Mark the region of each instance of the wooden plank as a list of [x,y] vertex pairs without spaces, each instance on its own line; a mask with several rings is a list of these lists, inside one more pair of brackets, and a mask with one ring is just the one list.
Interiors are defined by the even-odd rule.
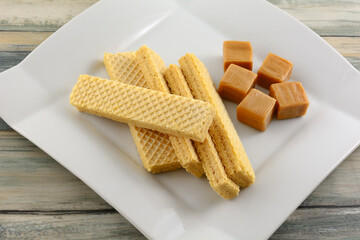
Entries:
[[[358,70],[360,71],[360,37],[323,37],[324,41],[325,40],[332,46],[342,55]],[[360,11],[359,14],[360,16]]]
[[319,0],[315,1],[311,0],[267,0],[298,19],[317,33],[323,36],[360,36],[360,29],[359,25],[360,21],[360,0],[354,0],[350,1],[346,0]]
[[[133,227],[120,215],[116,213],[94,213],[72,214],[55,212],[44,215],[40,215],[36,213],[18,212],[0,215],[0,239],[95,239],[119,239],[120,235],[122,239],[146,239],[140,232]],[[351,210],[347,208],[338,208],[334,209],[324,208],[297,209],[288,219],[274,234],[270,239],[303,239],[356,239],[360,234],[360,230],[358,224],[360,220],[360,208],[355,208]],[[329,222],[331,222],[331,226],[329,228]]]
[[356,57],[345,57],[347,60],[348,61],[359,71],[360,71],[360,58]]
[[43,211],[58,210],[82,210],[105,209],[112,209],[109,205],[80,180],[29,141],[14,131],[0,131],[0,210],[39,210]]
[[[323,37],[324,41],[325,40],[331,45],[344,56],[347,57],[360,58],[360,37]],[[360,27],[360,22],[359,24],[359,29]]]
[[0,54],[0,72],[4,71],[16,65],[22,61],[30,52],[28,51],[1,51]]
[[0,7],[2,10],[0,17],[0,31],[55,31],[70,20],[75,16],[96,2],[98,0],[67,0],[57,1],[43,0],[23,1],[1,0]]
[[6,124],[4,120],[0,118],[0,131],[4,130],[8,131],[6,130],[11,130],[11,127]]
[[[39,0],[28,2],[20,1],[2,0],[0,3],[0,9],[7,9],[0,16],[0,31],[55,31],[79,13],[97,1],[95,0],[78,0],[74,1],[68,0],[61,1]],[[360,21],[360,0],[353,1],[341,0],[320,0],[316,1],[308,0],[268,0],[292,15],[321,35],[342,36],[360,36],[360,28],[357,26]]]
[[0,51],[31,51],[41,43],[53,33],[54,32],[0,32]]
[[360,233],[359,223],[360,221],[360,206],[355,208],[305,208],[296,210],[287,220],[273,235],[270,239],[275,240],[290,239],[294,240],[319,239],[359,239]]
[[118,239],[128,239],[143,240],[147,239],[125,219],[119,214],[115,212],[109,213],[88,213],[78,214],[56,213],[53,215],[42,215],[19,213],[13,214],[0,214],[0,239],[6,240],[25,239],[40,239],[44,240],[61,239]]

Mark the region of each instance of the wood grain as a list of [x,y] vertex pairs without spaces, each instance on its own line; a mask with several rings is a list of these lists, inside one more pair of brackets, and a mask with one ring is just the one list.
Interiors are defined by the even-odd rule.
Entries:
[[[0,119],[0,239],[145,239],[145,237],[95,193],[78,179],[54,160],[20,135],[15,132]],[[274,234],[271,239],[359,239],[360,231],[360,150],[359,147],[338,167],[315,190]],[[46,0],[22,1],[0,0],[0,9],[7,9],[0,14],[0,72],[18,64],[39,44],[47,38],[56,30],[84,9],[96,2],[96,0],[73,0],[54,1]],[[294,16],[321,35],[351,63],[360,71],[360,0],[351,1],[319,0],[315,1],[305,0],[269,0],[274,4]]]
[[11,32],[5,31],[7,32],[0,32],[0,51],[31,51],[33,50],[54,32]]
[[7,125],[5,121],[4,120],[0,118],[0,131],[4,130],[8,131],[6,130],[11,130],[11,127]]
[[270,2],[279,7],[299,20],[316,32],[322,36],[360,36],[360,29],[359,25],[360,21],[360,0],[315,0],[317,1],[309,0],[267,0]]
[[301,207],[295,211],[270,239],[275,240],[285,240],[290,239],[294,240],[315,239],[359,239],[360,233],[359,223],[360,221],[360,206],[349,208],[344,207],[334,208],[325,207],[319,208],[305,208]]
[[[45,214],[36,214],[27,212],[4,214],[0,215],[0,239],[86,239],[146,239],[139,231],[134,228],[120,215],[115,212],[90,212],[79,214],[71,212],[52,212]],[[350,211],[346,208],[298,208],[270,239],[276,240],[291,239],[295,240],[299,239],[357,239],[360,235],[360,230],[357,226],[360,220],[360,208],[355,208]],[[331,221],[331,226],[327,225]]]
[[[0,0],[0,9],[8,9],[0,15],[0,31],[55,31],[79,13],[88,7],[97,2],[97,0],[66,0],[60,1],[36,0],[29,2],[25,1],[20,3],[10,0]],[[345,0],[319,0],[315,1],[309,0],[268,0],[272,3],[294,16],[319,34],[325,36],[360,36],[360,28],[357,26],[360,21],[360,15],[358,14],[360,10],[360,0],[355,0],[351,1]]]
[[[89,211],[78,214],[73,212],[47,212],[46,214],[27,212],[4,214],[0,215],[0,239],[87,239],[147,239],[120,215],[115,212],[102,212],[104,211],[93,212]],[[270,239],[294,239],[357,239],[360,235],[360,229],[357,227],[360,220],[360,207],[354,208],[350,210],[345,207],[338,208],[300,208],[295,211]],[[328,225],[331,221],[331,226]]]
[[30,52],[28,51],[0,51],[0,72],[4,71],[16,65],[22,61]]
[[[331,45],[345,57],[349,57],[360,58],[360,37],[323,37],[324,41],[325,40]],[[359,29],[360,27],[360,21],[359,23]],[[360,16],[360,12],[359,10],[359,14]]]
[[36,210],[41,211],[64,210],[95,210],[112,209],[109,205],[94,192],[90,189],[80,180],[64,168],[54,160],[29,141],[14,131],[0,131],[0,210]]
[[126,220],[116,212],[91,212],[78,214],[58,213],[42,215],[38,215],[29,213],[19,214],[4,214],[0,215],[0,239],[4,240],[27,239],[43,239],[41,240],[65,239],[133,239],[137,240],[146,238]]
[[6,11],[2,11],[0,15],[0,31],[49,31],[53,32],[66,23],[78,14],[93,4],[97,2],[97,0],[63,0],[59,1],[41,0],[24,1],[2,0],[0,2],[0,9],[6,9]]

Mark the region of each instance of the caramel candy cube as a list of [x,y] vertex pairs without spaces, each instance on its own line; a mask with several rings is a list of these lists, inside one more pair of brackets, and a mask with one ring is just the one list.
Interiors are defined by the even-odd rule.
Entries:
[[228,67],[232,64],[238,65],[251,71],[252,70],[253,62],[253,55],[251,43],[247,41],[224,41],[223,46],[223,55],[224,73]]
[[271,84],[276,83],[280,83],[285,82],[289,80],[292,72],[293,64],[289,61],[276,55],[272,53],[270,53],[266,58],[259,69],[257,73],[257,84],[267,89],[269,89]]
[[236,65],[231,64],[227,69],[221,80],[219,85],[218,92],[220,96],[236,103],[240,103],[247,94],[255,85],[256,74],[246,69]]
[[276,114],[278,119],[285,119],[297,117],[305,115],[308,107],[309,103],[307,96],[301,83],[299,82],[289,82],[285,83],[280,83],[271,85],[269,95],[277,100],[276,107]]
[[265,131],[272,119],[273,114],[275,107],[276,100],[275,99],[256,89],[252,89],[248,94],[238,106],[237,109],[237,119],[242,122],[248,125],[261,131]]

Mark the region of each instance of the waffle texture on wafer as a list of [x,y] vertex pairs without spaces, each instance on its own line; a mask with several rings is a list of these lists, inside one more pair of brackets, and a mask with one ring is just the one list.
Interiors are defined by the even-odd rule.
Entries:
[[142,160],[144,168],[148,171],[153,173],[157,173],[169,171],[181,168],[181,166],[170,141],[169,135],[155,131],[144,128],[140,128],[135,126],[136,125],[129,124],[129,127],[140,156]]
[[108,74],[111,80],[119,81],[127,84],[136,86],[140,87],[149,88],[147,81],[145,79],[138,62],[136,58],[135,52],[123,52],[114,54],[110,53],[104,53],[104,64],[106,68]]
[[[166,67],[163,61],[160,56],[151,49],[146,46],[142,46],[136,53],[138,61],[142,69],[145,79],[146,79],[150,89],[156,90],[168,93],[170,93],[169,89],[163,75],[165,74]],[[203,171],[202,166],[193,145],[191,140],[186,138],[178,137],[174,136],[170,136],[170,141],[171,141],[179,160],[182,167],[195,176],[200,177],[203,175]]]
[[[135,125],[131,124],[129,126],[131,133],[144,167],[148,171],[154,173],[164,172],[179,169],[181,165],[169,138],[169,135],[148,129],[136,127]],[[106,53],[104,55],[104,63],[108,74],[111,80],[114,80],[141,87],[148,87],[136,58],[135,52],[125,52],[116,54]]]
[[[202,164],[202,169],[204,169],[210,184],[215,191],[220,195],[226,199],[230,199],[236,197],[239,192],[239,186],[228,177],[225,171],[217,152],[209,134],[208,133],[203,143],[198,142],[194,142],[195,147],[201,162],[192,164],[191,168],[196,169],[198,166],[198,164]],[[165,72],[165,79],[170,89],[173,94],[179,95],[190,98],[194,98],[180,68],[176,65],[170,65],[168,69]]]
[[226,172],[216,149],[210,135],[205,138],[203,143],[198,142],[194,142],[199,156],[202,161],[204,170],[210,184],[213,189],[221,196],[226,199],[231,199],[237,196],[240,190],[238,185],[234,181],[230,179]]
[[81,111],[108,118],[116,121],[123,122],[177,136],[189,138],[198,141],[203,141],[214,116],[214,110],[210,104],[200,101],[148,89],[125,84],[118,81],[112,81],[86,75],[81,75],[76,83],[70,96],[70,103],[76,107]]
[[[170,67],[166,70],[164,74],[164,78],[169,86],[171,93],[182,96],[192,98],[191,92],[186,83],[183,75],[180,68],[174,65],[170,65]],[[193,142],[188,139],[180,139],[185,144],[178,144],[180,145],[191,146],[191,150],[192,156],[185,158],[180,158],[180,162],[183,167],[188,171],[192,173],[196,176],[201,176],[204,172],[201,161],[198,156],[193,146]]]
[[247,187],[255,181],[255,174],[245,151],[221,99],[217,93],[210,75],[205,66],[194,54],[187,54],[180,58],[179,62],[192,93],[195,98],[211,103],[215,107],[216,115],[209,131],[218,153],[225,168],[226,172],[231,179],[242,187]]

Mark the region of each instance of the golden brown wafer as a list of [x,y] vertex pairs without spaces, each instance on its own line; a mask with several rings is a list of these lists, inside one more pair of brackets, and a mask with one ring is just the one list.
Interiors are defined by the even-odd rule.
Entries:
[[[150,88],[156,90],[168,93],[170,93],[163,75],[166,69],[165,65],[161,57],[152,50],[146,46],[143,46],[136,52],[138,61],[142,69],[145,78]],[[181,165],[189,172],[193,174],[194,176],[201,177],[203,173],[203,169],[198,166],[200,161],[190,139],[170,136],[170,141],[171,141],[179,160]]]
[[[140,128],[130,124],[129,126],[131,133],[144,167],[148,171],[154,173],[164,172],[168,171],[175,170],[181,167],[179,160],[172,145],[168,134],[164,134],[159,132],[144,128]],[[125,52],[116,54],[106,53],[104,55],[104,63],[110,79],[141,87],[148,87],[147,83],[143,75],[140,67],[136,59],[136,56],[134,52]]]
[[[171,91],[171,93],[178,95],[187,97],[192,98],[192,96],[190,90],[187,86],[185,79],[181,79],[181,77],[184,78],[182,74],[180,68],[180,73],[170,65],[170,67],[166,70],[164,74],[164,78],[166,81]],[[202,165],[202,164],[195,151],[191,151],[192,153],[192,157],[190,158],[182,157],[184,158],[179,158],[180,160],[181,165],[189,172],[196,176],[201,176],[204,172]],[[183,140],[183,144],[176,144],[179,145],[193,146],[192,140],[186,139],[181,139],[182,142]],[[185,87],[184,87],[180,85],[182,84],[186,83]],[[191,149],[195,149],[192,146]],[[183,82],[180,81],[183,80]]]
[[108,74],[111,80],[119,81],[127,84],[132,85],[139,87],[149,88],[147,81],[145,79],[141,69],[137,61],[135,52],[123,52],[114,54],[110,53],[104,53],[104,64],[106,68]]
[[180,168],[181,166],[170,141],[169,135],[155,131],[144,128],[140,128],[133,125],[129,125],[129,127],[141,158],[145,169],[150,172],[154,173],[158,173],[163,172],[174,170]]
[[221,99],[217,93],[210,75],[207,70],[204,64],[193,54],[189,54],[189,53],[179,59],[179,62],[192,93],[195,98],[211,103],[214,106],[216,113],[213,123],[210,128],[210,134],[227,173],[229,177],[243,188],[252,184],[255,179],[255,174],[245,151]]
[[216,149],[210,135],[208,135],[203,143],[195,142],[195,146],[199,156],[202,161],[204,170],[210,184],[215,191],[225,199],[231,199],[237,196],[240,190],[238,185],[232,180],[228,176],[226,172]]
[[[218,194],[227,199],[231,199],[238,195],[239,191],[239,186],[230,179],[227,175],[222,164],[217,152],[209,134],[208,133],[203,143],[198,142],[194,142],[195,147],[201,162],[191,167],[193,168],[197,167],[201,163],[207,177],[211,186]],[[170,65],[168,69],[165,72],[164,76],[167,83],[172,93],[175,94],[190,98],[193,98],[192,94],[181,70],[177,65]]]
[[146,128],[173,135],[188,138],[203,142],[214,115],[214,108],[208,103],[162,92],[126,84],[118,81],[113,81],[85,75],[81,75],[78,81],[75,85],[70,96],[70,103],[76,107],[81,111],[112,119],[113,120],[135,125],[139,127]]

